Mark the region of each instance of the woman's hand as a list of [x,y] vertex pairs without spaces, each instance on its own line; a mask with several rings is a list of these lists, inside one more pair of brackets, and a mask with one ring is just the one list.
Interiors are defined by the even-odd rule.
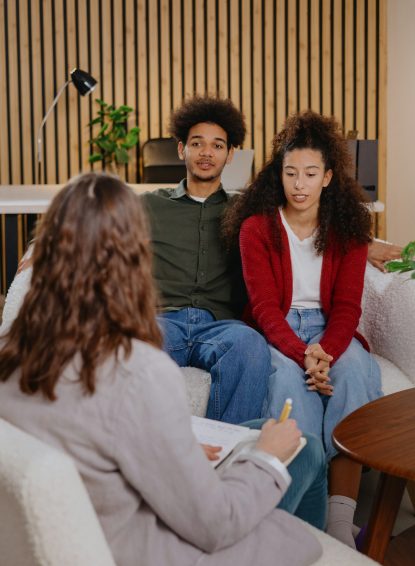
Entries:
[[296,450],[300,442],[301,432],[298,428],[295,420],[289,419],[281,423],[278,422],[274,419],[269,419],[263,426],[258,440],[256,444],[257,449],[275,456],[283,462],[289,458]]
[[329,384],[330,378],[328,374],[328,369],[320,372],[310,373],[308,378],[306,381],[309,391],[316,391],[322,394],[330,396],[333,394],[333,386]]
[[325,352],[319,343],[314,343],[316,344],[311,344],[307,346],[307,350],[306,348],[304,355],[307,356],[305,357],[310,356],[316,359],[317,360],[321,360],[329,363],[333,360],[333,356],[330,355]]
[[310,391],[317,391],[322,394],[328,395],[332,395],[333,391],[333,386],[329,384],[330,379],[328,374],[330,367],[330,363],[333,359],[333,357],[324,351],[320,344],[316,343],[308,346],[305,352],[304,365],[306,369],[305,373],[309,376],[306,382]]
[[219,455],[218,454],[222,449],[222,447],[218,446],[214,446],[205,444],[201,444],[201,446],[204,451],[206,456],[209,461],[215,461],[219,459]]

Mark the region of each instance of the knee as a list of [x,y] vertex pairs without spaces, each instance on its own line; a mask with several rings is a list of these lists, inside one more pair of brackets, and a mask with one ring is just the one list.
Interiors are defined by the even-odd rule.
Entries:
[[303,435],[306,439],[307,443],[301,452],[304,452],[304,457],[307,461],[307,466],[315,470],[316,474],[320,472],[326,474],[327,468],[327,460],[325,452],[322,441],[318,437],[313,434],[309,433],[303,433]]
[[275,359],[271,352],[271,358],[272,372],[270,376],[270,382],[280,386],[286,384],[291,387],[306,389],[305,380],[305,374],[303,369],[299,367],[297,363],[288,358],[285,359],[281,358]]
[[244,325],[235,325],[228,336],[228,342],[232,348],[240,350],[241,354],[245,356],[253,354],[256,356],[260,355],[264,357],[264,359],[269,360],[270,356],[269,350],[266,341],[263,336],[251,327]]

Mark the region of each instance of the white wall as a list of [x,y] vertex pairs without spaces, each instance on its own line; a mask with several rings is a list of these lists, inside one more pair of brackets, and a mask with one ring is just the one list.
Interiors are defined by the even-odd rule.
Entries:
[[388,0],[387,29],[387,49],[388,57],[387,80],[387,165],[386,180],[387,184],[386,213],[387,239],[402,246],[411,240],[415,240],[415,0]]

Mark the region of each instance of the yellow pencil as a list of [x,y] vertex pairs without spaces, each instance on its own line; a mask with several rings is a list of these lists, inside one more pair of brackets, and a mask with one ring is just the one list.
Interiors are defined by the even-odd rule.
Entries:
[[292,408],[292,400],[291,398],[287,398],[279,418],[279,422],[282,422],[286,420],[289,416],[291,412]]

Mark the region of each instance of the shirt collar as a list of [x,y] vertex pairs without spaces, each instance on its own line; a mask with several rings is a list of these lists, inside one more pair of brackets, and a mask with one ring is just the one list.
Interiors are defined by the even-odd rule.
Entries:
[[[187,180],[183,179],[179,184],[172,192],[170,198],[173,199],[179,199],[184,197],[191,198],[187,194],[186,190],[187,184]],[[223,188],[222,184],[220,184],[219,189],[205,200],[212,203],[221,202],[225,200],[229,200],[229,196]]]

